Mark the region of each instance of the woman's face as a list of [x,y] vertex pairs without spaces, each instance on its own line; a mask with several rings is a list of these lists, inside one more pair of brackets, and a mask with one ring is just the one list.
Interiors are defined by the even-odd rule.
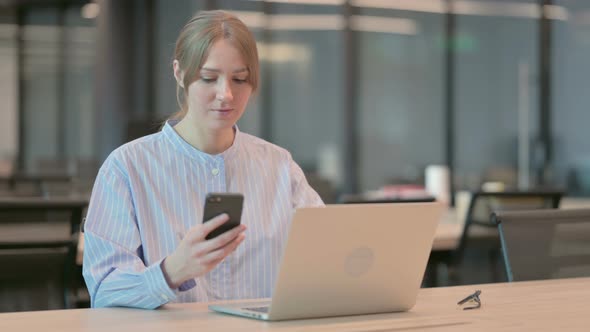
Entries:
[[[233,127],[242,115],[252,92],[252,87],[247,81],[249,73],[240,53],[230,42],[223,39],[212,45],[205,63],[197,74],[198,79],[189,85],[187,98],[188,108],[187,116],[199,127],[206,130],[221,130]],[[183,73],[178,69],[178,64],[175,60],[174,69],[176,78],[181,82]]]

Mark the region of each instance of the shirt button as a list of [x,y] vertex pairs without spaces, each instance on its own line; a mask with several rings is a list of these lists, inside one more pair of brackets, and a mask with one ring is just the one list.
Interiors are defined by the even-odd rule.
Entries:
[[211,171],[213,175],[218,175],[219,173],[219,169],[215,168],[216,169],[212,169],[212,171]]

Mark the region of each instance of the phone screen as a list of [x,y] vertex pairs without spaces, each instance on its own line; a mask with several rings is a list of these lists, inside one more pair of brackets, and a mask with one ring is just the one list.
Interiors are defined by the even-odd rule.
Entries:
[[206,239],[212,239],[239,225],[240,223],[244,198],[242,194],[236,193],[209,193],[206,198],[204,212],[203,223],[221,214],[226,213],[229,217],[228,221],[211,232],[207,235]]

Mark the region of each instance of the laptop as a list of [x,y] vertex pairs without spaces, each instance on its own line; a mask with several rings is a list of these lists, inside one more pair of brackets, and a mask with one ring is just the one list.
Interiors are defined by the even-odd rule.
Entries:
[[437,226],[446,206],[437,202],[424,203],[362,204],[330,205],[322,207],[296,209],[281,262],[271,301],[232,302],[208,306],[213,311],[269,321],[383,313],[406,311],[413,307],[422,281]]

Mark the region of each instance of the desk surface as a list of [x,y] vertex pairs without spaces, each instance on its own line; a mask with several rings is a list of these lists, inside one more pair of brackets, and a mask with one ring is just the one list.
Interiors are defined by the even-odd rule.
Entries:
[[[38,243],[67,242],[71,241],[71,224],[70,220],[45,220],[45,215],[38,216],[41,221],[31,221],[23,222],[20,220],[14,220],[15,217],[7,218],[3,213],[4,219],[0,218],[0,245],[14,245],[20,243]],[[52,198],[34,197],[0,197],[0,211],[9,213],[16,210],[21,211],[31,211],[36,210],[44,212],[48,209],[53,212],[62,210],[66,210],[74,213],[74,217],[78,218],[82,216],[83,210],[88,204],[88,199],[76,196],[77,197],[56,197]],[[77,259],[81,265],[82,256],[82,252],[79,252],[79,259]]]
[[54,208],[63,209],[77,208],[81,209],[87,206],[89,202],[88,198],[81,195],[70,196],[42,197],[38,196],[18,197],[0,197],[0,209],[39,209]]
[[[205,304],[172,304],[155,311],[119,308],[105,309],[84,309],[0,314],[0,331],[94,331],[101,332],[110,331],[257,331],[261,330],[278,331],[380,331],[469,331],[587,331],[590,324],[588,313],[590,306],[590,278],[545,281],[493,284],[421,289],[415,306],[410,312],[386,314],[278,322],[270,323],[209,312]],[[457,309],[456,302],[477,289],[481,289],[482,308],[464,311]]]

